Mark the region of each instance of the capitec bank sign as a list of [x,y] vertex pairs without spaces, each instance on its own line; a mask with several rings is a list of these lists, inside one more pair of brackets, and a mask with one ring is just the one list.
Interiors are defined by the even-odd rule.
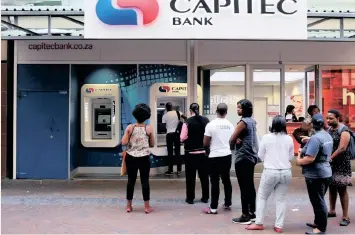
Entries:
[[307,0],[85,0],[85,38],[92,39],[283,39],[288,40],[307,39]]

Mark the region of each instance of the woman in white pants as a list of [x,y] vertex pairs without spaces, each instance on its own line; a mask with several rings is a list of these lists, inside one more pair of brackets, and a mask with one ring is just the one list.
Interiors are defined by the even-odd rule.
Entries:
[[258,155],[260,159],[264,162],[264,169],[262,174],[257,196],[256,219],[254,224],[250,225],[245,229],[250,230],[263,230],[265,226],[263,226],[266,203],[271,193],[274,192],[276,204],[276,220],[274,230],[279,233],[282,233],[283,222],[284,222],[286,206],[285,201],[285,196],[292,178],[291,165],[290,161],[294,158],[294,147],[292,138],[287,134],[286,127],[286,121],[284,117],[280,116],[276,116],[272,123],[271,134],[264,135],[260,143]]

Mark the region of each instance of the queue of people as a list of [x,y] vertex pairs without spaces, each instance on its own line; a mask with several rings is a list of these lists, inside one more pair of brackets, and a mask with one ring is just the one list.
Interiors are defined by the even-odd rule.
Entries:
[[[259,143],[256,133],[257,124],[253,118],[253,105],[249,100],[243,99],[237,103],[237,114],[242,117],[235,128],[226,118],[228,111],[228,106],[222,103],[217,106],[217,117],[211,121],[200,115],[198,103],[190,104],[190,117],[182,124],[181,129],[177,132],[171,128],[170,133],[180,133],[179,142],[184,143],[185,153],[186,189],[186,202],[194,205],[195,195],[196,173],[198,173],[202,189],[201,202],[206,203],[211,199],[210,206],[204,209],[205,214],[218,214],[218,206],[220,191],[219,183],[221,179],[224,189],[224,199],[223,210],[231,210],[232,202],[232,186],[230,175],[233,153],[235,158],[235,170],[241,194],[242,213],[239,217],[231,219],[233,223],[247,225],[246,230],[263,230],[266,203],[271,193],[275,193],[276,209],[276,220],[274,226],[274,231],[282,234],[286,210],[285,196],[292,179],[291,162],[294,158],[294,146],[292,138],[287,134],[285,117],[277,116],[273,118],[270,134],[264,135]],[[296,158],[296,164],[301,167],[304,175],[309,197],[314,213],[314,221],[306,225],[313,229],[305,234],[325,234],[327,229],[327,222],[329,217],[336,217],[335,208],[338,193],[343,211],[340,227],[350,225],[350,219],[348,215],[349,199],[346,186],[351,186],[351,165],[350,160],[354,158],[348,148],[352,134],[349,128],[339,122],[340,113],[336,110],[329,110],[325,120],[317,106],[308,107],[309,118],[304,119],[301,127],[292,134],[301,145]],[[146,214],[153,210],[149,203],[150,198],[149,177],[150,164],[149,159],[149,147],[154,146],[153,128],[143,123],[150,118],[151,113],[150,108],[144,104],[138,104],[133,111],[133,115],[137,122],[127,127],[122,140],[122,144],[127,146],[127,155],[126,160],[128,180],[127,185],[127,202],[126,211],[131,213],[134,187],[139,169]],[[265,164],[257,195],[254,183],[254,173],[255,165],[261,161]],[[324,197],[329,187],[329,211]],[[172,173],[171,164],[167,173]],[[182,114],[179,113],[177,123]],[[326,124],[330,127],[325,128]]]

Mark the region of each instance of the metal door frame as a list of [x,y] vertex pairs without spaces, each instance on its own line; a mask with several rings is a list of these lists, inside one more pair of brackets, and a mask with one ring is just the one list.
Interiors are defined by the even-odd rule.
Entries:
[[305,107],[308,108],[310,104],[309,101],[309,92],[310,94],[309,86],[309,82],[308,78],[307,73],[312,72],[314,72],[315,92],[315,103],[318,107],[322,107],[322,103],[321,92],[322,94],[321,80],[320,76],[321,72],[320,65],[317,64],[306,68],[305,71],[305,94],[306,98],[305,103]]

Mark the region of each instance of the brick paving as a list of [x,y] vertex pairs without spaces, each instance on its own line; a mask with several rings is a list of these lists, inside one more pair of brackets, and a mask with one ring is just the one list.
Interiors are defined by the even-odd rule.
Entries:
[[[248,234],[274,234],[272,229],[275,213],[275,207],[273,195],[269,200],[264,231],[247,231],[243,225],[232,224],[230,219],[241,214],[240,195],[237,182],[233,177],[233,204],[231,212],[219,210],[219,215],[207,215],[200,213],[208,204],[196,203],[190,206],[184,202],[185,196],[185,183],[183,179],[157,179],[151,180],[151,205],[155,210],[150,214],[144,214],[142,197],[140,185],[136,184],[134,211],[129,214],[125,212],[125,180],[93,181],[82,180],[66,181],[17,181],[3,180],[2,185],[2,234],[19,234],[23,233],[30,234],[62,234],[66,233],[83,234],[103,233],[108,234],[114,233],[133,234]],[[308,197],[303,178],[294,178],[287,196],[287,211],[284,229],[284,234],[304,234],[308,229],[304,223],[313,221],[313,212]],[[337,209],[338,217],[329,219],[328,234],[355,234],[355,220],[347,227],[342,227],[338,225],[341,213],[341,208],[338,201]],[[350,203],[350,218],[355,218],[355,187],[349,187]],[[200,188],[197,180],[196,201],[201,197]],[[222,205],[224,195],[221,191],[220,200]],[[260,179],[255,179],[257,186]]]

